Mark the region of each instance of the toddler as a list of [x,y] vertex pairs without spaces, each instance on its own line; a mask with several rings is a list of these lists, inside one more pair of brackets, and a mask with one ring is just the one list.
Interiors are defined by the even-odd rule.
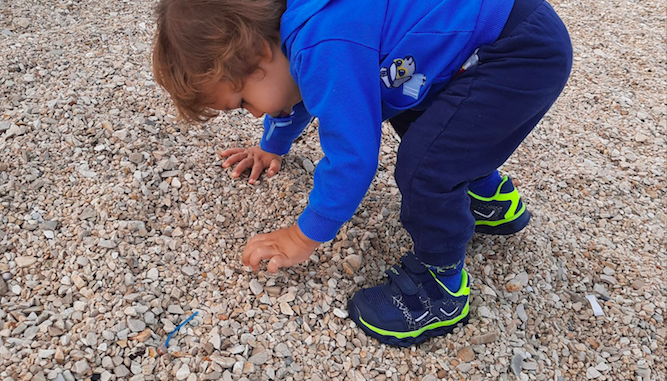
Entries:
[[257,269],[265,259],[271,272],[306,261],[321,243],[333,239],[342,225],[352,217],[377,172],[382,122],[388,120],[401,137],[394,178],[402,195],[401,222],[414,241],[414,251],[388,270],[386,283],[358,291],[348,303],[351,318],[368,334],[389,345],[408,346],[448,332],[468,320],[470,279],[463,267],[467,244],[475,231],[490,234],[512,234],[524,228],[531,217],[510,179],[496,170],[511,155],[556,100],[565,85],[571,68],[572,50],[567,30],[550,5],[544,0],[161,0],[157,8],[157,32],[154,44],[154,71],[157,82],[169,92],[181,115],[187,120],[204,121],[216,115],[216,111],[243,108],[256,117],[264,116],[264,134],[258,147],[228,149],[223,167],[233,166],[233,178],[249,169],[249,183],[254,183],[264,171],[268,177],[279,172],[282,156],[313,118],[319,118],[319,135],[324,156],[317,165],[309,203],[294,226],[251,238],[242,254],[243,263]]

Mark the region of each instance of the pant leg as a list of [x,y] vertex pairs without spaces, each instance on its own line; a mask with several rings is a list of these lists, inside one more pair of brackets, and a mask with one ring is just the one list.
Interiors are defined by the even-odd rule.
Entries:
[[428,108],[412,123],[404,134],[398,152],[395,178],[403,196],[401,216],[402,223],[413,238],[416,256],[426,263],[446,269],[462,267],[466,245],[474,232],[474,219],[470,214],[467,186],[470,181],[489,174],[506,161],[555,101],[565,85],[571,68],[572,48],[566,28],[548,3],[544,2],[511,32],[491,45],[481,47],[478,53],[480,64],[471,68],[449,83]]
[[407,132],[411,124],[420,116],[424,113],[424,110],[415,110],[409,109],[389,119],[390,123],[394,129],[402,139]]

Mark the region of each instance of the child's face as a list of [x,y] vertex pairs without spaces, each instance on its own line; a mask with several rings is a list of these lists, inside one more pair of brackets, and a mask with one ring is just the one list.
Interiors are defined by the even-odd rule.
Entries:
[[289,71],[289,61],[278,47],[271,47],[267,45],[266,54],[260,63],[258,69],[245,80],[243,90],[235,90],[231,82],[223,81],[215,84],[210,92],[211,108],[225,111],[240,108],[247,109],[255,118],[267,114],[276,117],[282,114],[289,114],[293,106],[301,101],[301,94]]

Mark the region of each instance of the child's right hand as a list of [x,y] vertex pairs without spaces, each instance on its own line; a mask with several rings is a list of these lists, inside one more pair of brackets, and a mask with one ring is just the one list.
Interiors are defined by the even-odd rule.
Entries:
[[272,177],[280,170],[282,160],[281,156],[264,151],[259,146],[247,148],[234,148],[228,149],[220,153],[221,156],[228,157],[223,163],[221,167],[226,168],[238,162],[231,175],[233,178],[237,178],[247,169],[251,169],[249,180],[249,184],[254,184],[266,168],[267,177]]

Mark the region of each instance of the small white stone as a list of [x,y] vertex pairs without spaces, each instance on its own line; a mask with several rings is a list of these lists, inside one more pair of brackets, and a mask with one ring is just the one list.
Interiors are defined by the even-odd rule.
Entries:
[[26,256],[20,256],[15,258],[15,262],[17,266],[22,267],[20,268],[28,267],[36,263],[37,259],[36,257]]
[[333,310],[333,314],[338,317],[342,319],[344,319],[348,317],[349,315],[350,314],[346,311],[338,308],[334,308]]
[[217,334],[212,334],[209,339],[209,341],[213,346],[216,349],[220,349],[221,343],[221,339],[220,335],[216,333]]
[[258,295],[262,293],[263,292],[263,288],[261,284],[255,279],[253,278],[249,283],[250,290],[252,291],[254,295]]
[[75,363],[72,369],[73,372],[79,375],[84,374],[90,370],[90,366],[86,360],[80,360]]
[[291,307],[287,302],[283,302],[281,303],[280,304],[280,309],[282,314],[291,316],[294,315],[294,312]]
[[490,318],[492,315],[492,313],[488,307],[484,306],[481,306],[477,308],[477,312],[480,317],[486,318]]
[[609,366],[605,363],[600,363],[594,367],[599,371],[602,372],[609,370]]
[[135,332],[139,332],[143,331],[146,327],[146,325],[143,321],[136,319],[128,318],[127,320],[127,324],[131,331]]
[[525,323],[528,319],[528,317],[523,304],[519,304],[517,307],[516,312],[517,316],[521,319],[521,321]]
[[586,372],[586,377],[589,379],[593,379],[597,378],[601,376],[601,374],[598,370],[593,367],[589,367]]
[[169,305],[167,309],[168,312],[174,314],[183,314],[184,312],[184,310],[178,305]]
[[42,349],[43,350],[39,350],[38,353],[39,357],[43,359],[51,357],[55,352],[55,350],[50,349],[46,350]]
[[190,366],[189,368],[188,364],[183,364],[178,370],[176,373],[176,379],[179,380],[185,380],[190,374]]
[[172,179],[171,184],[172,187],[178,189],[180,189],[182,185],[180,181],[177,177],[176,177]]
[[315,169],[315,166],[312,161],[308,159],[304,159],[302,163],[303,166],[305,170],[309,173],[313,173]]
[[602,316],[605,314],[604,313],[597,300],[595,296],[593,295],[586,295],[586,299],[588,299],[595,316]]
[[153,281],[157,281],[159,277],[159,272],[157,268],[152,268],[147,271],[147,278]]
[[181,270],[183,274],[187,275],[188,276],[192,276],[196,274],[196,270],[194,267],[190,266],[183,266]]
[[237,345],[229,349],[229,352],[232,354],[239,354],[244,352],[246,348],[246,346],[244,345]]

